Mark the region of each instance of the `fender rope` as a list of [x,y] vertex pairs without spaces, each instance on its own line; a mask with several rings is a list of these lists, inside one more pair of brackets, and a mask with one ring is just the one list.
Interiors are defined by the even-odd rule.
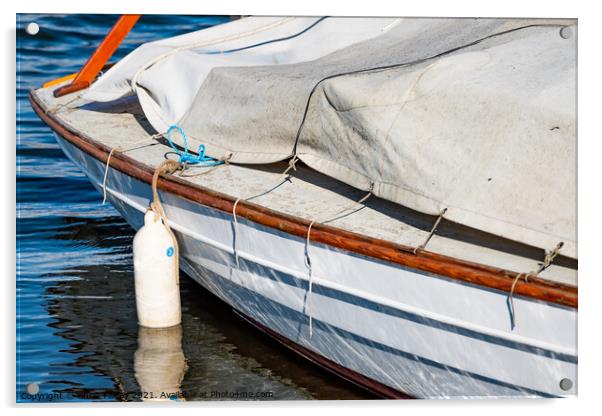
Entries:
[[150,205],[149,209],[155,213],[155,222],[161,219],[172,239],[174,248],[175,260],[174,264],[175,268],[176,282],[179,286],[179,248],[177,240],[170,226],[159,196],[157,189],[158,180],[160,175],[170,175],[179,170],[182,169],[182,165],[175,161],[168,159],[164,161],[155,169],[152,180],[152,188],[153,200]]

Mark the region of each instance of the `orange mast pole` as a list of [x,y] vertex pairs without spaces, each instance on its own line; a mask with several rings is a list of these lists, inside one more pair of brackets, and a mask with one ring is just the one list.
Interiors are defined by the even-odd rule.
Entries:
[[141,15],[122,15],[115,24],[98,47],[75,77],[71,84],[61,87],[54,91],[54,96],[58,97],[87,88],[92,83],[118,47],[139,19]]

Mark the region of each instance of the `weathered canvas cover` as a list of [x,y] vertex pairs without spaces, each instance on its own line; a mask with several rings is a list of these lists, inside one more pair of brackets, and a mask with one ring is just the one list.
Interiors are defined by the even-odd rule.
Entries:
[[576,258],[576,25],[575,21],[545,20],[394,18],[300,18],[254,17],[142,46],[110,70],[88,91],[88,99],[111,100],[136,92],[150,122],[160,133],[176,122],[184,129],[194,146],[204,142],[208,155],[218,158],[230,157],[233,163],[269,163],[297,155],[306,165],[351,185],[419,211],[435,215],[447,207],[446,219],[549,250],[561,241],[565,243],[561,253]]

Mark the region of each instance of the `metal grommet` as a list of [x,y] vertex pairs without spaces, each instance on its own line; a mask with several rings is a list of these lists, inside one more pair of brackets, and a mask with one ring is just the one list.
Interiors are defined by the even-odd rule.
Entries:
[[561,28],[559,33],[560,33],[561,38],[566,39],[568,39],[572,37],[572,29],[570,26],[566,26],[562,28]]
[[31,383],[26,386],[26,390],[28,394],[33,395],[34,395],[38,394],[39,390],[39,385],[36,383]]
[[563,378],[560,382],[559,384],[560,388],[564,391],[568,391],[569,390],[573,387],[573,383],[571,379],[567,378]]
[[26,27],[25,29],[26,33],[32,36],[34,36],[37,34],[38,34],[40,29],[38,24],[34,22],[30,22]]

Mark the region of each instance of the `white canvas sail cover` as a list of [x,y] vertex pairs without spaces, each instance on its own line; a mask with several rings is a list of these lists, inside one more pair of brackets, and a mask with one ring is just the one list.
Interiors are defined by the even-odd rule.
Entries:
[[446,219],[547,250],[563,242],[562,254],[576,258],[576,30],[575,21],[483,19],[306,18],[252,17],[181,36],[143,45],[112,68],[91,87],[86,98],[107,101],[136,93],[151,124],[161,133],[174,123],[183,128],[193,145],[206,144],[207,154],[218,159],[230,156],[233,163],[271,163],[296,155],[310,167],[351,185],[416,210],[435,215],[447,207]]

